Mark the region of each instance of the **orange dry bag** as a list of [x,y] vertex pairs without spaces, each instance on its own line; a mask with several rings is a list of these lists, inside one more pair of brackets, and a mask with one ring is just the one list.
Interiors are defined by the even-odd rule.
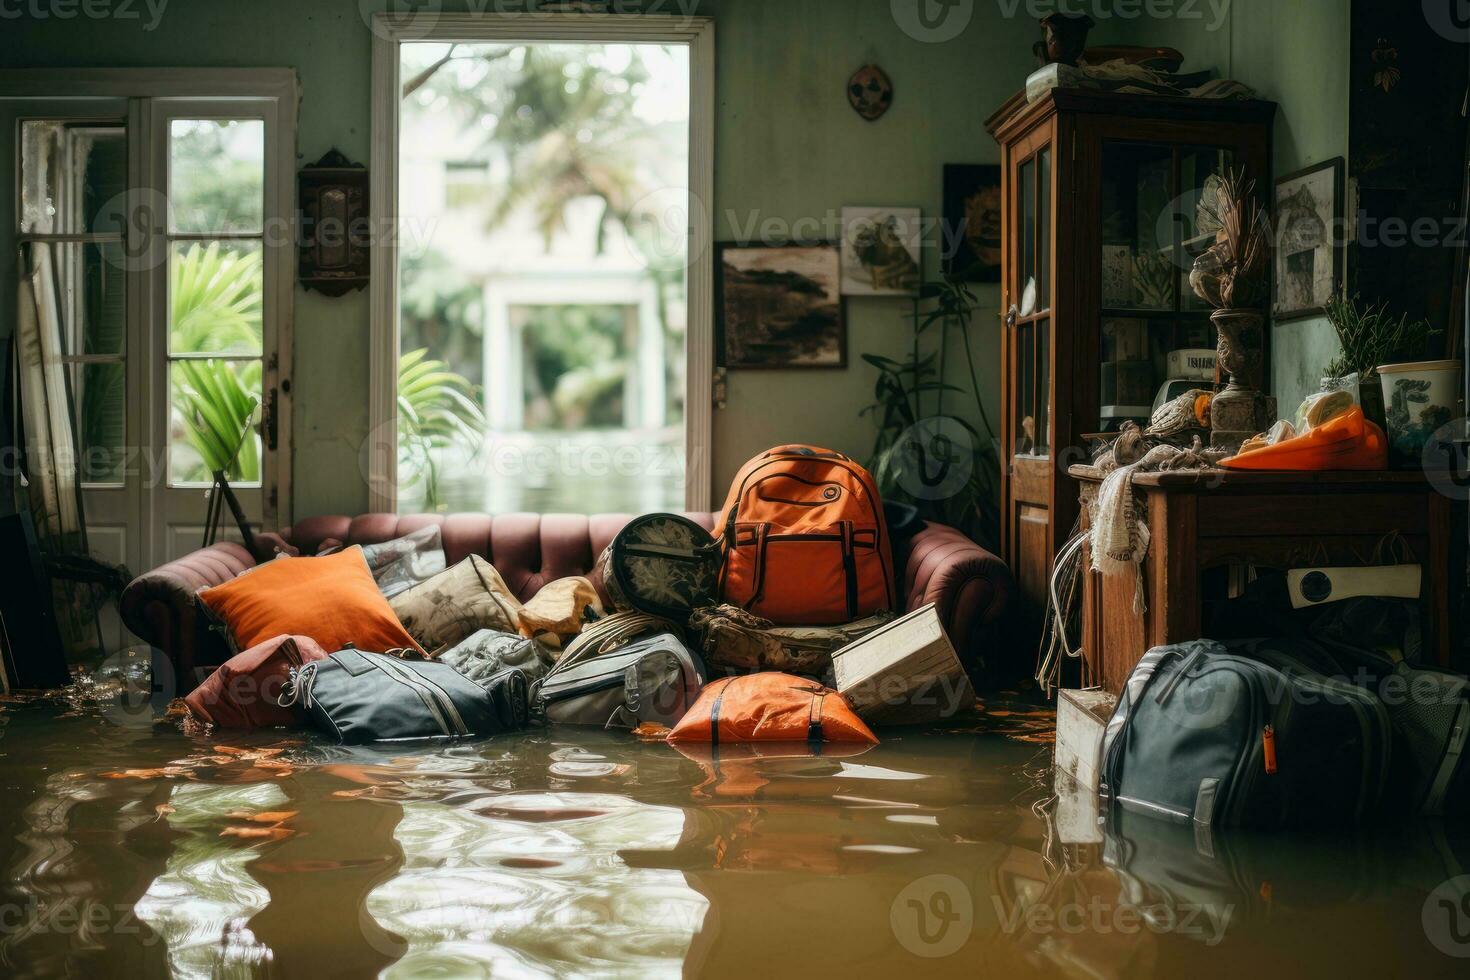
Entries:
[[1387,439],[1381,428],[1366,419],[1361,408],[1356,406],[1294,438],[1223,460],[1221,465],[1228,469],[1270,471],[1373,471],[1387,469]]
[[709,683],[669,735],[668,742],[708,743],[712,746],[749,742],[850,742],[876,744],[879,740],[840,694],[813,681],[787,674],[767,672],[726,678]]
[[723,601],[740,606],[779,625],[824,625],[848,623],[878,612],[897,609],[891,553],[882,504],[871,476],[862,466],[841,453],[805,446],[776,448],[748,462],[737,475],[717,524],[724,556],[720,584]]

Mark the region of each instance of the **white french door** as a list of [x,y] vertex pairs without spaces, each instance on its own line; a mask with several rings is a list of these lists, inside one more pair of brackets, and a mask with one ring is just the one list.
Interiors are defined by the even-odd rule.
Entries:
[[[139,572],[197,549],[202,539],[213,471],[223,467],[252,526],[289,521],[290,319],[295,257],[293,210],[295,81],[286,71],[179,72],[0,73],[0,187],[14,188],[0,204],[0,338],[8,340],[25,302],[56,326],[49,359],[62,365],[72,397],[81,492],[90,548],[96,556]],[[220,536],[239,538],[227,512]]]

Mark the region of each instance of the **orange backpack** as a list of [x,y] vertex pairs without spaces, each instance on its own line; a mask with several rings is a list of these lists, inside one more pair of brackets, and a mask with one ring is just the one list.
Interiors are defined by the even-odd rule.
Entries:
[[871,476],[862,466],[843,454],[806,446],[776,448],[751,460],[738,473],[717,524],[724,559],[719,581],[722,601],[740,606],[779,625],[823,625],[847,623],[897,607],[891,551],[882,504]]

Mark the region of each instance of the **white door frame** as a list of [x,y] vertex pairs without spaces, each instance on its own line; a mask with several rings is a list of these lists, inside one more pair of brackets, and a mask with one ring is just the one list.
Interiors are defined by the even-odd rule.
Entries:
[[[216,100],[258,100],[260,114],[268,116],[264,190],[266,223],[287,219],[287,227],[267,227],[264,260],[268,265],[264,311],[276,328],[273,339],[266,336],[266,361],[263,367],[263,393],[276,392],[277,452],[266,454],[262,475],[262,515],[266,526],[288,526],[292,520],[292,338],[296,271],[295,178],[299,89],[294,68],[127,68],[119,69],[0,69],[0,99],[118,98],[201,101]],[[139,350],[127,349],[129,404],[165,386],[157,325],[164,300],[151,283],[129,291],[130,314],[147,326]],[[130,182],[141,203],[145,190],[134,177],[148,171],[151,140],[149,112],[129,112]],[[142,541],[142,564],[149,568],[167,559],[162,527],[155,525]],[[150,472],[159,460],[149,460],[139,479],[159,482],[155,491],[142,493],[138,518],[158,518],[149,512],[148,500],[167,492],[167,474]],[[268,242],[284,235],[284,243],[272,249]],[[134,438],[133,421],[129,420],[129,439]]]
[[376,234],[371,260],[370,431],[367,443],[370,510],[393,513],[397,504],[397,428],[396,383],[399,340],[398,252],[398,114],[400,99],[400,45],[405,42],[490,41],[515,42],[548,41],[681,44],[689,48],[691,85],[689,167],[689,263],[687,274],[686,507],[693,512],[710,510],[712,487],[712,387],[714,366],[712,209],[714,181],[715,53],[714,23],[711,18],[648,14],[450,14],[427,10],[415,15],[378,13],[373,16],[371,206]]

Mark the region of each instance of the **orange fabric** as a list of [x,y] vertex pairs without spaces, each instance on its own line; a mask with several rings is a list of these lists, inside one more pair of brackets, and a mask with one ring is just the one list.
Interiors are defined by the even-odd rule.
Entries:
[[871,475],[859,464],[842,454],[814,447],[788,446],[774,449],[748,462],[738,473],[717,522],[724,556],[720,583],[722,600],[748,610],[779,625],[824,625],[848,623],[880,611],[898,609],[890,544],[881,500]]
[[876,744],[879,740],[853,710],[842,695],[815,682],[787,674],[769,672],[719,679],[705,686],[698,699],[668,736],[668,742],[710,743],[716,745],[746,742],[803,742],[811,740]]
[[277,558],[222,585],[199,591],[198,600],[228,627],[235,649],[243,651],[285,633],[310,637],[328,652],[340,651],[350,643],[360,650],[382,653],[397,649],[424,652],[404,628],[380,592],[358,545],[333,555],[322,557]]
[[1367,471],[1387,469],[1387,439],[1381,428],[1365,418],[1362,408],[1355,407],[1293,439],[1240,454],[1220,463],[1225,468],[1240,470],[1275,471]]

